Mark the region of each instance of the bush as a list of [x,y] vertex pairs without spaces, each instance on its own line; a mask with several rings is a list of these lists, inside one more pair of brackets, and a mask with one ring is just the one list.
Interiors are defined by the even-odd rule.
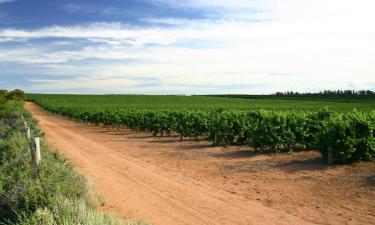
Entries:
[[22,100],[22,101],[26,100],[26,95],[24,91],[17,89],[14,90],[9,92],[8,92],[6,96],[8,100]]
[[361,112],[356,111],[349,113],[336,115],[326,122],[324,124],[320,136],[320,150],[325,160],[328,160],[328,156],[331,151],[332,155],[332,162],[345,163],[364,160],[365,161],[373,161],[375,156],[375,141],[374,134],[375,124],[374,113],[365,114]]

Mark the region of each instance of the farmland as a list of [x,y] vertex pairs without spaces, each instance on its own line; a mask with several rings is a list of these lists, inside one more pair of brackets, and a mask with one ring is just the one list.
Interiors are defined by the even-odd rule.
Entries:
[[375,109],[375,98],[350,98],[345,101],[341,100],[337,101],[326,101],[330,98],[320,98],[319,101],[312,101],[297,99],[289,100],[284,97],[272,96],[255,96],[251,99],[245,99],[207,96],[176,96],[172,95],[168,96],[128,95],[78,95],[40,94],[28,94],[29,100],[33,100],[46,107],[56,108],[66,106],[75,108],[80,107],[100,109],[163,109],[188,109],[192,110],[205,109],[225,109],[248,110],[254,110],[265,109],[287,111],[293,110],[304,111],[317,111],[322,108],[327,107],[331,110],[338,112],[346,112],[351,111],[355,108],[361,111],[370,111]]
[[47,110],[86,123],[100,124],[118,128],[123,126],[139,132],[151,133],[155,136],[171,135],[171,133],[178,133],[182,141],[185,137],[197,139],[202,136],[212,141],[212,145],[246,145],[256,150],[286,150],[319,149],[327,162],[349,162],[363,160],[370,161],[374,160],[374,134],[375,118],[373,101],[366,101],[352,100],[350,102],[308,101],[268,99],[237,99],[214,97],[192,96],[188,97],[180,96],[123,96],[119,95],[97,96],[71,95],[30,95],[29,98]]
[[50,145],[58,147],[82,173],[91,178],[95,185],[95,189],[105,200],[104,210],[112,209],[122,215],[145,219],[153,224],[306,224],[373,224],[372,203],[375,199],[373,188],[375,166],[373,162],[359,162],[352,164],[329,166],[321,160],[320,152],[312,150],[298,151],[263,155],[263,151],[254,151],[247,145],[236,144],[223,146],[219,145],[213,146],[212,141],[204,135],[199,137],[199,141],[186,138],[182,141],[177,133],[162,136],[129,129],[125,126],[117,127],[103,124],[87,123],[78,120],[74,121],[66,117],[46,112],[30,101],[26,106],[39,121],[39,125],[45,134]]
[[211,0],[110,0],[38,1],[0,0],[0,225],[278,225],[375,225],[375,25],[375,1],[346,1]]

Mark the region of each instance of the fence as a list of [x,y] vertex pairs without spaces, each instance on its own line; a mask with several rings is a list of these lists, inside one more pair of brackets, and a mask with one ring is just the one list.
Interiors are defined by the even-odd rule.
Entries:
[[24,128],[23,130],[30,149],[31,157],[32,164],[35,169],[39,175],[41,160],[40,141],[40,137],[37,137],[31,138],[31,131],[30,127],[25,120],[23,116],[21,117],[23,122]]

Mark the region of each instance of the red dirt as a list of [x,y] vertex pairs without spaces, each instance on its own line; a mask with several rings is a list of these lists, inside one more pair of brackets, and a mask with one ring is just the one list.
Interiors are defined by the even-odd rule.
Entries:
[[375,224],[375,163],[359,163],[351,165],[327,166],[321,162],[319,154],[312,151],[289,154],[270,154],[264,155],[256,154],[245,147],[211,147],[207,141],[179,141],[179,137],[153,137],[149,134],[137,133],[122,129],[119,131],[108,128],[96,127],[75,122],[45,112],[31,102],[25,105],[39,122],[39,127],[45,132],[47,143],[59,149],[73,164],[81,172],[92,180],[96,190],[105,200],[104,210],[113,210],[126,217],[140,218],[153,223],[162,225],[195,224],[350,224]]

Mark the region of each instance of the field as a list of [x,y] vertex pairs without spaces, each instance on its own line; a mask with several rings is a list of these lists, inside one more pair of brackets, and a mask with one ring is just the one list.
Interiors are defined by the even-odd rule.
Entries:
[[[212,96],[158,96],[136,95],[50,95],[32,94],[27,97],[46,110],[56,114],[48,114],[33,103],[28,103],[27,107],[38,120],[50,143],[60,149],[76,166],[83,173],[92,179],[97,190],[106,200],[103,210],[114,209],[118,214],[145,219],[156,224],[250,224],[254,223],[271,224],[371,224],[374,218],[369,205],[374,199],[373,189],[375,170],[373,162],[357,162],[374,160],[375,152],[374,130],[375,126],[375,102],[369,96],[335,100],[322,98],[305,100],[271,96],[241,96],[237,98]],[[149,204],[144,206],[144,198]]]
[[[333,102],[332,98],[303,100],[297,99],[277,99],[273,96],[258,96],[235,98],[212,96],[150,96],[128,95],[29,95],[28,98],[47,110],[63,117],[45,113],[33,103],[29,103],[28,107],[38,119],[49,140],[66,154],[82,172],[92,178],[100,194],[108,201],[103,210],[114,209],[121,215],[144,218],[156,224],[325,224],[371,224],[374,218],[370,205],[374,200],[374,182],[375,170],[373,161],[375,156],[375,103],[370,97],[341,99]],[[144,198],[149,204],[144,207]]]
[[106,202],[101,208],[106,211],[114,210],[120,215],[146,219],[154,224],[229,224],[372,224],[375,218],[373,214],[375,166],[373,162],[361,162],[344,165],[334,165],[330,166],[323,162],[319,152],[312,150],[278,153],[277,154],[254,150],[245,145],[212,146],[211,140],[200,137],[199,141],[186,139],[182,141],[177,133],[161,136],[154,136],[150,133],[131,130],[125,126],[115,127],[102,124],[84,123],[46,112],[31,102],[26,106],[39,121],[40,128],[45,132],[47,142],[58,149],[71,160],[77,169],[92,180],[96,190]]
[[256,150],[265,150],[274,151],[284,150],[289,151],[307,149],[319,149],[323,157],[328,163],[337,162],[350,162],[362,160],[374,161],[374,128],[375,114],[373,101],[350,100],[350,102],[311,101],[265,99],[248,99],[196,96],[133,96],[109,95],[105,96],[73,95],[29,95],[29,99],[34,101],[47,110],[85,123],[100,124],[119,128],[124,126],[135,131],[151,133],[155,136],[170,135],[174,133],[180,134],[180,139],[188,138],[197,140],[202,137],[211,141],[213,145],[246,145]]
[[200,96],[172,96],[124,95],[75,95],[41,94],[28,94],[28,98],[35,101],[44,106],[55,108],[64,106],[103,109],[161,109],[165,110],[170,109],[188,109],[192,110],[205,109],[225,109],[248,110],[256,110],[263,109],[287,111],[293,110],[302,111],[317,111],[322,108],[327,107],[331,110],[338,112],[346,112],[351,111],[355,108],[361,111],[368,111],[375,110],[375,98],[363,98],[359,97],[355,98],[340,99],[336,101],[329,100],[332,98],[325,98],[321,97],[317,100],[312,101],[296,99],[290,100],[284,97],[270,96],[255,96],[251,99],[230,98],[224,97]]

